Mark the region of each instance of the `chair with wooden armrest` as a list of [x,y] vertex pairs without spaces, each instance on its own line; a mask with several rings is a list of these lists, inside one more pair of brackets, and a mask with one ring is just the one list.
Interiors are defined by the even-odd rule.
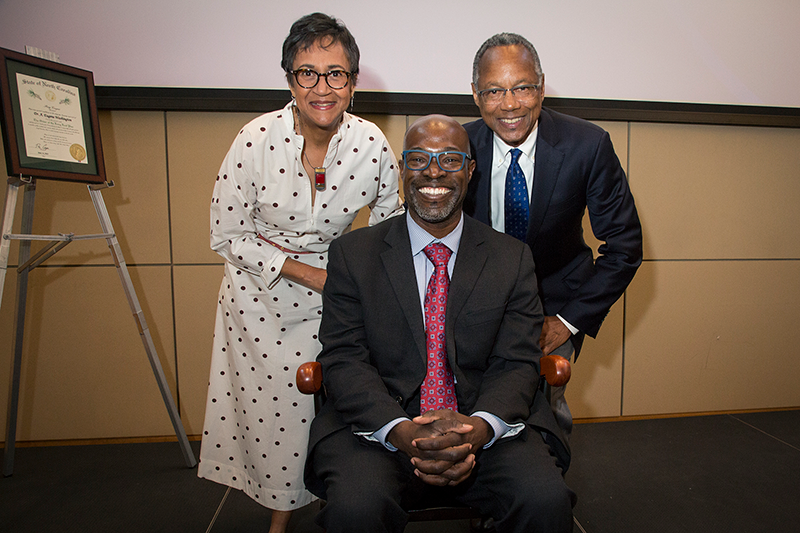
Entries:
[[[443,503],[437,506],[418,509],[408,509],[410,522],[449,520],[471,520],[472,531],[493,531],[492,527],[487,525],[478,511],[469,507],[456,504],[450,505]],[[322,368],[319,362],[314,361],[301,364],[296,373],[296,383],[299,391],[304,394],[315,394],[315,407],[318,411],[324,398],[324,392],[322,388]],[[540,361],[541,375],[545,377],[546,386],[565,386],[569,380],[571,375],[571,366],[569,360],[556,355],[542,356]]]
[[[571,363],[566,359],[556,355],[549,355],[543,356],[540,360],[541,375],[545,377],[547,384],[551,386],[565,386],[571,377]],[[322,377],[322,368],[320,363],[315,361],[302,364],[298,369],[296,375],[296,383],[300,392],[304,394],[316,394],[321,391],[323,382]]]

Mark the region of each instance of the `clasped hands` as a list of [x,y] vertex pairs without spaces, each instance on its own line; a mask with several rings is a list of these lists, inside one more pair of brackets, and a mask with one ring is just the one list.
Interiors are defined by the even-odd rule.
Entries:
[[470,417],[451,410],[444,409],[426,412],[410,421],[403,421],[390,431],[387,440],[410,457],[415,469],[415,474],[424,482],[435,486],[458,485],[470,476],[475,465],[475,453],[493,438],[493,430],[485,420],[479,417]]

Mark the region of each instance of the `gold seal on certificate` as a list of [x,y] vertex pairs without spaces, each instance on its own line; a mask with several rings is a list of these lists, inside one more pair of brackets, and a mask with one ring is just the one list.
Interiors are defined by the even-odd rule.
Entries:
[[48,89],[45,93],[45,98],[50,101],[55,101],[56,97],[55,93],[53,91],[49,90]]
[[82,161],[86,156],[86,152],[84,148],[80,145],[76,143],[71,145],[69,149],[70,155],[77,161]]

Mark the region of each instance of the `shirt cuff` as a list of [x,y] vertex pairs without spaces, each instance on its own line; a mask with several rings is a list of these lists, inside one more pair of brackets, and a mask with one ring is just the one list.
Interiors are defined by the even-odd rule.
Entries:
[[556,314],[557,318],[569,329],[572,335],[575,335],[579,333],[579,330],[572,325],[561,316],[562,315]]
[[272,258],[261,271],[260,276],[264,282],[268,289],[272,289],[282,278],[281,272],[284,264],[288,256],[284,253],[278,253]]
[[483,446],[483,449],[487,449],[499,439],[513,437],[519,434],[524,427],[524,423],[509,425],[495,415],[484,411],[478,411],[471,415],[482,418],[491,426],[494,431],[494,437],[487,444]]
[[386,440],[386,438],[392,429],[401,422],[409,419],[404,417],[400,417],[391,421],[376,431],[371,433],[367,432],[356,432],[355,434],[373,442],[377,442],[383,445],[388,450],[393,452],[399,450]]

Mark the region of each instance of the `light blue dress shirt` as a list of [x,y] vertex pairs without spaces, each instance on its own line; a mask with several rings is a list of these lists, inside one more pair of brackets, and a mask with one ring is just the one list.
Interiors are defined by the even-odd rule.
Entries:
[[[448,274],[451,278],[456,260],[463,230],[464,219],[462,214],[459,223],[453,231],[441,239],[435,238],[417,224],[408,212],[406,213],[407,223],[421,307],[424,315],[424,301],[428,282],[435,270],[433,263],[428,259],[423,250],[429,244],[433,242],[440,242],[448,247],[452,252],[448,265]],[[483,447],[488,449],[497,439],[515,436],[524,428],[524,423],[509,425],[495,415],[482,411],[478,411],[469,416],[478,416],[484,419],[492,428],[494,432],[494,438]],[[398,449],[386,441],[386,437],[395,426],[405,420],[410,420],[406,417],[400,417],[390,422],[374,433],[360,432],[356,434],[370,440],[379,442],[389,450],[395,451]]]

